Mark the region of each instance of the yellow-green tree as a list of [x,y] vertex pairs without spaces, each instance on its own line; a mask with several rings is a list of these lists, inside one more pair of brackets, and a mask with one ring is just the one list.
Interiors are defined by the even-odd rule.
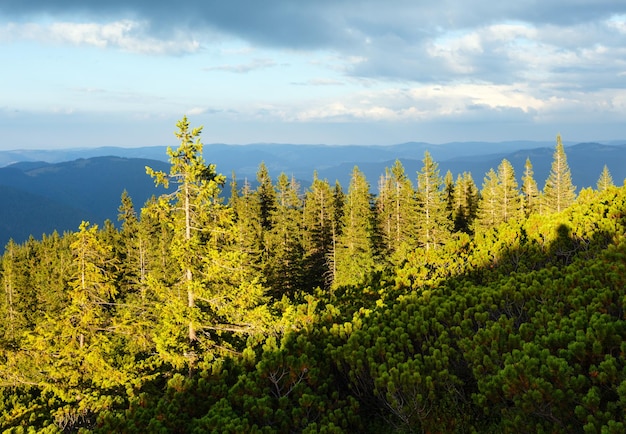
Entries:
[[372,237],[374,229],[374,216],[372,208],[372,200],[369,185],[363,173],[356,166],[352,173],[348,192],[345,198],[345,206],[342,221],[342,232],[337,240],[335,252],[336,262],[336,273],[334,286],[353,285],[360,283],[374,267],[374,250],[372,242]]
[[420,172],[418,172],[417,195],[418,206],[417,211],[417,224],[418,244],[427,251],[443,244],[449,237],[451,230],[451,223],[446,214],[446,203],[442,189],[443,181],[439,172],[438,165],[432,158],[429,152],[424,153],[423,166]]
[[597,190],[600,191],[604,191],[614,186],[614,183],[611,175],[607,166],[608,165],[604,165],[603,169],[597,182]]
[[224,205],[219,195],[225,180],[224,176],[216,172],[215,165],[205,163],[202,153],[203,145],[200,138],[202,127],[191,129],[185,116],[177,125],[176,137],[180,140],[180,146],[175,150],[168,148],[171,166],[169,173],[155,171],[147,167],[147,173],[153,177],[157,185],[162,183],[167,189],[172,182],[177,188],[171,193],[159,198],[158,205],[169,217],[174,234],[169,250],[178,263],[179,280],[172,286],[153,280],[152,285],[160,301],[157,311],[161,322],[157,328],[155,338],[157,350],[167,360],[175,365],[193,364],[199,351],[226,346],[223,335],[236,332],[246,333],[258,328],[263,315],[256,309],[263,299],[264,290],[257,276],[249,276],[253,269],[244,266],[247,262],[245,253],[237,249],[237,230],[232,209]]
[[576,198],[575,187],[572,183],[571,175],[566,156],[560,135],[557,135],[557,142],[550,173],[543,190],[544,209],[546,213],[556,212],[560,212],[572,204]]

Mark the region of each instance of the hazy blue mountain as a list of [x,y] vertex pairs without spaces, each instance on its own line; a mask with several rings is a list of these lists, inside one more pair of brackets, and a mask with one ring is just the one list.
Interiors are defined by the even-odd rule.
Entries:
[[[10,236],[21,242],[31,234],[38,237],[53,230],[75,230],[82,219],[101,224],[106,218],[116,222],[121,193],[126,188],[139,209],[151,195],[158,195],[163,191],[155,188],[152,179],[145,174],[146,165],[162,170],[168,170],[166,147],[126,148],[107,148],[41,151],[0,151],[0,180],[0,245],[4,245]],[[378,181],[386,167],[391,167],[396,159],[401,160],[409,177],[415,182],[426,149],[439,164],[442,177],[449,169],[455,178],[460,172],[469,171],[480,189],[487,170],[498,167],[503,158],[509,159],[520,179],[527,156],[531,159],[539,188],[543,188],[552,163],[554,143],[528,142],[521,141],[500,143],[452,143],[441,145],[414,142],[388,146],[347,146],[268,144],[234,145],[215,144],[205,145],[204,156],[206,161],[217,165],[217,170],[229,177],[234,170],[241,185],[246,178],[254,185],[259,164],[264,161],[272,176],[277,177],[282,171],[298,179],[304,189],[308,187],[314,172],[333,183],[337,180],[347,190],[351,172],[355,164],[364,172],[374,194],[378,192]],[[626,177],[626,141],[611,144],[585,143],[565,146],[574,184],[579,188],[594,187],[604,165],[608,166],[616,184],[621,185]]]
[[[530,158],[534,172],[534,176],[539,188],[542,190],[550,171],[554,152],[554,146],[488,154],[456,156],[448,159],[439,159],[433,156],[439,165],[441,177],[445,175],[446,171],[450,170],[456,180],[457,175],[465,171],[471,172],[476,184],[480,189],[485,175],[491,167],[495,170],[504,158],[511,161],[520,183],[526,159]],[[607,165],[615,183],[620,186],[626,178],[626,145],[612,146],[595,143],[585,143],[566,147],[566,153],[574,184],[579,189],[587,187],[595,187],[604,165]],[[352,168],[357,165],[366,176],[372,188],[372,192],[377,192],[377,184],[386,167],[391,167],[396,159],[377,162],[371,162],[361,163],[356,156],[353,161],[341,163],[319,171],[319,176],[333,181],[337,178],[343,186],[347,186]],[[423,152],[418,158],[408,158],[398,157],[402,163],[408,176],[415,182],[417,177],[416,172],[422,169]]]
[[54,164],[44,163],[19,163],[0,169],[0,202],[2,210],[0,214],[0,245],[4,245],[11,237],[17,242],[24,241],[30,233],[38,237],[55,229],[61,232],[67,230],[75,230],[83,219],[101,225],[107,218],[117,223],[117,210],[123,190],[128,190],[138,210],[150,196],[161,194],[163,190],[155,187],[151,178],[145,174],[145,166],[149,165],[155,169],[168,170],[168,166],[165,162],[143,159],[132,159],[116,157],[96,157]]
[[0,244],[3,248],[11,237],[17,242],[25,241],[32,235],[39,240],[43,234],[50,234],[56,230],[61,233],[65,230],[72,230],[77,229],[82,220],[91,220],[95,217],[88,211],[77,209],[67,204],[61,203],[43,196],[34,194],[0,184]]

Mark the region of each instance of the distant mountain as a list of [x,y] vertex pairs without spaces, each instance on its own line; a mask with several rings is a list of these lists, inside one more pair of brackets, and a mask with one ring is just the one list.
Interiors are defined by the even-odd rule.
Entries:
[[4,246],[10,237],[17,242],[23,241],[31,234],[39,238],[43,233],[50,233],[55,229],[61,232],[68,230],[76,230],[83,219],[101,225],[107,218],[117,223],[117,210],[123,190],[127,190],[139,210],[150,196],[162,194],[163,190],[155,187],[153,181],[145,172],[145,165],[161,170],[168,170],[168,165],[161,161],[112,157],[97,157],[54,164],[29,162],[16,164],[0,169],[0,245]]
[[[160,194],[164,190],[155,188],[152,179],[145,174],[145,165],[167,171],[169,167],[165,147],[131,148],[110,148],[77,150],[37,151],[0,151],[0,186],[0,247],[11,237],[20,243],[31,234],[38,237],[53,230],[76,230],[82,219],[101,224],[106,218],[116,222],[121,193],[126,188],[138,210],[150,196]],[[321,179],[336,180],[347,190],[352,169],[357,166],[363,171],[375,194],[380,175],[398,159],[403,163],[407,175],[415,182],[425,151],[429,151],[439,165],[441,176],[449,169],[455,177],[465,171],[471,172],[479,189],[487,171],[498,166],[504,157],[511,162],[520,180],[526,159],[530,157],[538,186],[542,189],[549,173],[554,151],[554,143],[520,142],[499,143],[452,143],[441,145],[414,142],[388,146],[346,146],[267,144],[233,145],[216,144],[204,145],[204,159],[217,165],[217,171],[228,176],[234,171],[239,181],[247,179],[254,185],[259,164],[264,161],[272,176],[277,177],[282,171],[299,180],[303,188],[307,188],[315,170]],[[621,185],[626,177],[626,145],[619,141],[615,144],[584,143],[566,146],[566,152],[574,183],[579,188],[594,187],[604,165],[608,166],[616,184]],[[58,159],[77,157],[69,162]]]
[[26,240],[31,235],[39,239],[44,234],[50,234],[56,230],[60,232],[76,229],[82,220],[93,220],[94,216],[90,212],[77,209],[69,205],[61,203],[43,196],[34,194],[0,184],[0,241],[2,249],[11,238],[18,242]]
[[[438,165],[442,177],[449,169],[455,180],[457,175],[466,171],[471,173],[476,185],[481,188],[485,175],[492,167],[495,171],[503,159],[509,160],[513,166],[519,182],[521,183],[525,162],[529,157],[533,166],[534,176],[539,188],[542,190],[550,171],[554,152],[554,146],[493,153],[457,156],[447,159],[438,158],[431,152]],[[621,186],[626,178],[626,145],[612,146],[595,143],[582,143],[566,147],[566,153],[574,184],[578,191],[583,188],[590,187],[595,187],[604,165],[608,167],[616,184]],[[386,167],[391,167],[396,159],[377,162],[360,162],[356,155],[353,161],[341,163],[319,171],[319,178],[333,180],[337,179],[344,186],[348,185],[351,171],[355,165],[363,172],[375,192],[379,177],[383,174]],[[423,152],[419,157],[413,158],[398,157],[404,166],[405,171],[415,184],[416,173],[422,169]]]

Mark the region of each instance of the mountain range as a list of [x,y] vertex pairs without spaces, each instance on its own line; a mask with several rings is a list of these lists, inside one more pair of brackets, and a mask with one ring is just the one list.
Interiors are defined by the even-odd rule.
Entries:
[[[126,189],[139,209],[149,197],[163,193],[145,173],[145,166],[168,171],[166,147],[119,148],[104,148],[83,149],[0,151],[0,245],[4,246],[10,238],[20,243],[32,235],[37,238],[53,231],[76,230],[83,219],[100,225],[107,219],[116,222],[121,193]],[[408,174],[415,183],[416,173],[421,169],[424,152],[428,151],[437,162],[442,176],[450,169],[454,177],[463,172],[470,172],[479,188],[487,171],[498,166],[504,157],[511,162],[519,179],[527,157],[531,160],[538,185],[541,189],[550,171],[555,143],[518,141],[497,143],[465,142],[436,145],[415,142],[386,146],[356,146],[265,144],[236,145],[214,144],[204,145],[205,161],[216,164],[217,171],[230,177],[234,171],[239,181],[246,179],[254,185],[259,164],[264,162],[273,178],[283,172],[297,179],[307,189],[315,170],[321,179],[336,180],[347,190],[352,169],[356,166],[365,174],[375,194],[379,177],[399,158]],[[593,143],[566,144],[566,152],[574,184],[579,188],[594,187],[604,165],[608,166],[616,184],[621,185],[626,177],[626,141],[607,144]]]

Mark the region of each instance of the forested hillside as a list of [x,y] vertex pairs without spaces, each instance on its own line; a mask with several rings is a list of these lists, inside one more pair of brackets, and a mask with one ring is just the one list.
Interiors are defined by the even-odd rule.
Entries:
[[52,164],[37,162],[27,162],[17,163],[0,169],[0,243],[3,247],[10,239],[20,243],[28,239],[31,235],[38,238],[45,234],[52,234],[55,230],[60,233],[76,229],[84,219],[102,225],[106,219],[115,220],[117,206],[121,193],[125,190],[142,204],[151,196],[161,194],[162,190],[154,188],[154,184],[145,175],[145,164],[157,165],[161,168],[167,168],[166,164],[159,161],[113,157],[97,157]]
[[45,432],[197,433],[212,432],[368,432],[491,433],[514,432],[621,433],[626,431],[626,236],[626,186],[615,186],[608,168],[599,173],[596,189],[575,190],[562,142],[558,136],[548,177],[537,181],[530,158],[519,175],[506,158],[485,173],[441,174],[438,164],[427,151],[418,173],[407,173],[398,160],[379,179],[369,180],[357,166],[352,169],[347,187],[314,175],[312,184],[303,191],[293,177],[281,173],[276,179],[264,164],[259,165],[255,187],[233,175],[227,178],[204,160],[200,131],[183,118],[177,125],[178,148],[168,150],[170,169],[147,168],[147,174],[167,192],[137,209],[128,193],[120,197],[118,229],[111,221],[101,227],[84,221],[74,232],[7,244],[0,265],[0,427],[8,433]]

